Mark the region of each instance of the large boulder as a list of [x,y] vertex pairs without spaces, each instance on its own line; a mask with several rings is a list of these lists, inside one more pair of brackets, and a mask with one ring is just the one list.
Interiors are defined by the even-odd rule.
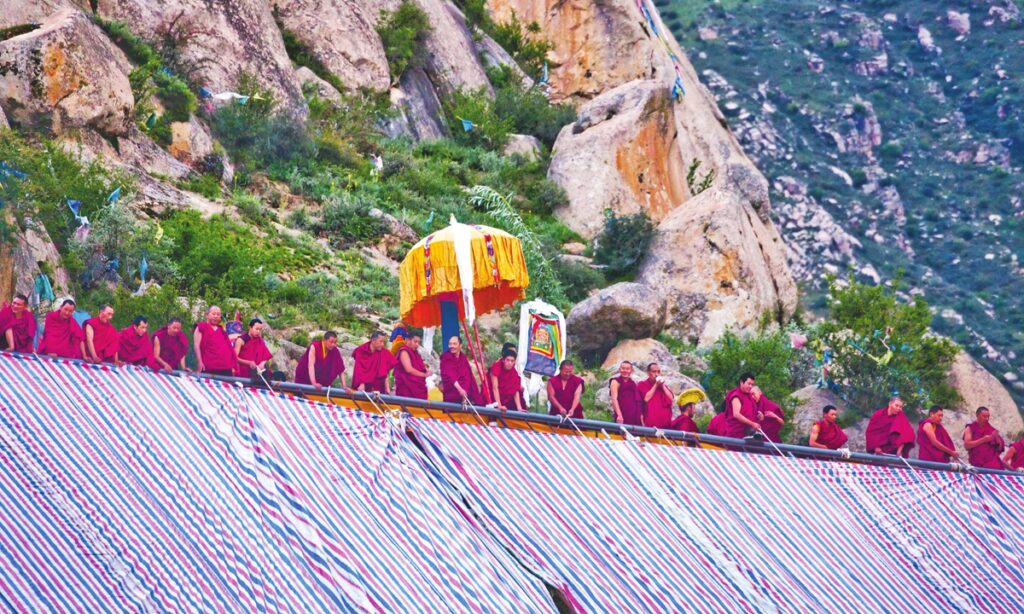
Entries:
[[332,85],[317,75],[316,75],[309,67],[302,66],[296,69],[296,75],[302,85],[304,91],[312,90],[318,97],[339,106],[342,102],[342,97],[340,92]]
[[[22,230],[17,230],[9,241],[0,241],[0,303],[8,301],[15,293],[32,294],[36,276],[45,269],[57,297],[65,295],[69,292],[70,282],[67,272],[63,267],[60,255],[42,224],[35,223]],[[5,222],[12,225],[13,219],[8,215]]]
[[689,201],[686,206],[674,210],[660,224],[638,273],[637,280],[659,290],[668,298],[669,308],[667,327],[675,333],[701,346],[711,345],[727,327],[743,330],[755,327],[766,313],[776,320],[785,320],[794,312],[798,297],[797,287],[787,267],[785,247],[775,227],[754,213],[750,203],[752,199],[767,203],[767,189],[760,175],[743,164],[727,170],[746,177],[727,177],[720,183]]
[[605,288],[573,307],[566,322],[571,348],[585,354],[607,352],[621,339],[654,337],[661,331],[665,323],[666,305],[664,296],[650,286],[631,282],[622,282]]
[[354,90],[365,88],[380,92],[387,91],[390,83],[389,68],[382,43],[374,27],[375,15],[368,14],[362,3],[354,0],[272,0],[281,24],[307,48],[312,56],[348,88]]
[[149,40],[160,40],[168,31],[177,41],[177,51],[181,58],[179,69],[187,73],[187,77],[215,92],[235,90],[243,72],[253,76],[260,85],[271,91],[281,104],[300,116],[306,112],[300,85],[285,48],[282,36],[273,18],[271,3],[264,0],[233,0],[229,2],[213,2],[209,0],[164,0],[160,2],[145,0],[95,0],[96,12],[105,19],[123,21],[132,32]]
[[[6,28],[28,24],[37,24],[58,11],[65,8],[75,8],[76,4],[71,0],[18,0],[3,2],[3,10],[0,10],[0,28]],[[83,4],[88,5],[83,0]]]
[[122,135],[128,130],[134,101],[128,77],[131,67],[124,55],[85,14],[75,8],[64,8],[49,16],[35,29],[0,42],[0,104],[8,113],[13,125],[38,126],[58,134],[84,128],[91,128],[107,135]]
[[395,88],[390,91],[391,106],[398,112],[396,117],[390,119],[384,128],[390,137],[405,135],[416,141],[441,139],[448,135],[448,130],[442,119],[444,114],[440,101],[426,72],[420,68],[411,68],[402,75],[399,88]]
[[601,366],[605,371],[616,371],[623,361],[628,361],[634,364],[638,370],[644,370],[648,364],[655,362],[663,367],[673,371],[679,371],[679,363],[665,345],[655,339],[648,338],[644,339],[626,339],[620,342],[609,352]]

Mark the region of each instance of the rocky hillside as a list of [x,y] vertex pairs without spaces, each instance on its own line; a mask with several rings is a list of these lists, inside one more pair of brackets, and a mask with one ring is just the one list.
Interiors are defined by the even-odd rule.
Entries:
[[1024,363],[1024,342],[1017,329],[1023,313],[1024,272],[1019,263],[1022,247],[1021,169],[1024,164],[1024,81],[1016,68],[1024,64],[1024,33],[1019,3],[1003,0],[939,3],[908,0],[849,3],[808,1],[716,2],[657,0],[663,14],[694,60],[703,81],[714,93],[738,139],[771,179],[771,192],[792,271],[810,291],[811,302],[826,273],[842,273],[851,267],[861,279],[878,282],[903,270],[910,294],[926,296],[936,311],[935,328],[965,346],[1020,394],[1024,387],[1018,375]]

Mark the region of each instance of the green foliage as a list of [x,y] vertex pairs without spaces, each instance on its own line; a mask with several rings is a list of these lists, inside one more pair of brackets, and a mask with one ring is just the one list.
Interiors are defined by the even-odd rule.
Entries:
[[368,214],[372,204],[365,199],[348,192],[341,192],[328,197],[319,219],[311,225],[310,230],[330,238],[334,244],[363,243],[376,239],[387,230],[383,221]]
[[431,29],[429,18],[421,8],[410,0],[405,0],[392,12],[381,10],[377,26],[377,31],[381,39],[388,62],[393,85],[397,83],[408,67],[417,65],[423,54],[423,44]]
[[581,263],[567,261],[560,258],[556,258],[551,261],[554,274],[563,287],[568,300],[574,303],[582,301],[589,296],[590,291],[605,285],[605,278],[601,271]]
[[790,395],[794,389],[791,367],[794,359],[794,353],[787,333],[780,329],[739,336],[729,329],[721,336],[707,353],[709,372],[705,385],[705,390],[716,406],[720,406],[727,392],[737,386],[740,375],[746,372],[753,373],[757,385],[767,397],[780,405],[786,415],[787,423],[791,419],[795,405]]
[[689,188],[692,195],[696,196],[711,187],[715,178],[715,169],[711,169],[702,176],[698,177],[698,172],[702,163],[699,159],[694,158],[688,168],[686,179]]
[[613,278],[628,276],[635,272],[653,237],[654,227],[648,216],[643,211],[627,216],[617,216],[610,208],[605,213],[605,223],[603,231],[596,239],[595,262],[606,266],[608,277]]
[[901,393],[908,408],[926,407],[935,404],[954,407],[960,399],[957,392],[947,383],[947,373],[958,350],[957,345],[949,340],[932,334],[929,329],[932,318],[927,302],[918,296],[911,303],[900,302],[893,289],[882,286],[871,286],[848,279],[843,284],[831,278],[828,305],[830,317],[816,332],[815,337],[833,352],[832,379],[841,385],[844,398],[862,414],[882,406],[893,392]]
[[[147,260],[147,279],[162,282],[173,279],[177,273],[177,268],[170,256],[174,248],[171,238],[156,242],[157,226],[152,222],[138,220],[133,212],[121,201],[101,207],[91,219],[91,231],[82,239],[72,238],[64,263],[77,278],[83,289],[91,289],[102,281],[130,284],[133,288],[141,280],[139,267],[144,254]],[[117,268],[111,270],[114,260],[118,262]]]
[[522,244],[525,259],[530,278],[530,285],[528,291],[528,298],[541,298],[557,306],[565,306],[567,302],[565,291],[551,263],[545,255],[545,250],[540,240],[525,224],[512,205],[512,195],[504,196],[487,186],[478,185],[468,190],[470,204],[474,207],[487,210],[500,227],[519,238]]
[[178,187],[183,189],[200,194],[209,199],[214,200],[219,199],[222,195],[220,181],[214,176],[207,174],[193,174],[184,180],[178,182]]
[[111,305],[115,311],[113,322],[116,327],[121,328],[128,326],[136,316],[148,317],[150,333],[165,325],[172,318],[180,318],[186,327],[194,321],[193,308],[197,305],[186,297],[180,297],[175,286],[164,286],[150,289],[139,296],[129,288],[119,287],[112,292],[108,290],[97,291],[89,295],[82,301],[82,305],[96,305],[107,303]]
[[487,10],[487,0],[456,0],[456,3],[462,11],[467,21],[471,28],[475,28],[480,27],[484,24],[489,22],[489,16]]
[[504,65],[487,71],[496,91],[494,105],[494,110],[497,116],[510,120],[510,129],[518,133],[534,135],[549,147],[553,145],[561,129],[576,120],[576,112],[569,103],[552,104],[538,88],[525,88],[512,70]]
[[[491,149],[500,149],[506,142],[514,124],[510,118],[499,116],[495,108],[495,103],[483,88],[466,92],[461,90],[455,92],[444,106],[454,138],[458,142],[470,145],[486,146]],[[469,120],[474,126],[468,131],[464,129],[462,120]]]
[[36,24],[20,24],[7,27],[0,28],[0,42],[32,31],[40,27]]
[[234,191],[230,198],[230,204],[236,207],[242,219],[255,226],[262,226],[275,220],[275,216],[273,212],[265,206],[260,198],[254,195],[239,191]]
[[484,23],[486,30],[497,43],[510,54],[523,71],[535,79],[540,77],[549,51],[553,48],[553,44],[539,37],[540,27],[535,21],[524,25],[519,19],[514,10],[508,22],[500,24]]

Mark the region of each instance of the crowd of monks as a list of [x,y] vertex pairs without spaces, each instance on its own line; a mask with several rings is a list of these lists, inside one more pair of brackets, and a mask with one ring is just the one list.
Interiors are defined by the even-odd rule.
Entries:
[[[203,320],[194,325],[190,343],[180,319],[173,318],[150,335],[148,318],[138,315],[128,327],[118,330],[111,323],[115,310],[108,304],[80,326],[74,316],[76,303],[69,299],[47,315],[38,347],[33,348],[37,323],[23,294],[0,308],[0,349],[118,365],[129,364],[165,371],[190,370],[185,361],[191,347],[197,373],[253,378],[270,377],[267,367],[272,355],[263,339],[263,321],[253,318],[244,332],[229,333],[218,306],[209,307]],[[411,329],[401,342],[388,347],[388,335],[378,330],[352,352],[352,382],[346,382],[346,366],[338,345],[338,335],[330,330],[307,347],[296,368],[295,382],[319,388],[336,387],[349,391],[377,392],[426,401],[431,373],[420,354],[421,332]],[[676,395],[662,377],[659,363],[646,365],[646,379],[633,379],[634,364],[624,360],[608,386],[615,423],[699,433],[692,402],[676,403]],[[439,360],[440,389],[444,402],[484,405],[488,395],[501,410],[527,411],[521,376],[516,368],[517,353],[513,344],[504,344],[500,358],[488,368],[484,382],[479,383],[458,336],[450,338]],[[886,407],[874,411],[865,430],[865,448],[870,453],[908,457],[916,445],[919,459],[943,463],[963,462],[943,422],[943,408],[933,406],[914,428],[903,409],[903,399],[893,395]],[[706,434],[738,438],[753,436],[778,443],[785,418],[783,409],[761,392],[752,373],[744,373],[707,426]],[[981,468],[1024,470],[1024,438],[1009,446],[990,422],[990,410],[981,406],[962,434],[970,465]],[[575,374],[573,361],[564,360],[546,385],[550,414],[576,419],[584,418],[581,400],[586,384]],[[810,447],[836,450],[845,448],[849,438],[837,423],[837,408],[828,404],[810,430]]]

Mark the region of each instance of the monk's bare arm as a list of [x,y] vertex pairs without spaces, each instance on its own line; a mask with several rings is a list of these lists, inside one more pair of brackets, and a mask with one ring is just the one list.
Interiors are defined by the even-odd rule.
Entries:
[[988,435],[974,440],[971,436],[970,429],[965,429],[963,437],[966,449],[970,450],[981,445],[988,443],[992,440],[992,436]]
[[932,445],[944,453],[954,457],[958,457],[958,453],[939,442],[935,434],[935,426],[927,423],[922,426],[926,435],[929,439]]
[[567,411],[558,401],[555,395],[555,391],[550,379],[549,380],[546,385],[547,397],[549,401],[560,414],[566,415]]
[[405,372],[416,377],[420,377],[424,378],[429,377],[430,373],[429,368],[425,371],[420,371],[414,368],[407,352],[401,352],[399,358],[401,365]]
[[659,387],[657,383],[644,395],[644,401],[649,402],[658,391]]
[[194,334],[194,348],[197,364],[197,370],[201,372],[205,371],[205,365],[202,358],[201,349],[201,344],[203,336],[201,329],[197,328]]
[[823,449],[827,449],[827,446],[824,445],[817,442],[817,439],[819,435],[820,429],[818,425],[814,424],[810,432],[809,441],[809,446],[813,448]]
[[758,424],[742,415],[742,402],[737,398],[733,398],[732,403],[732,407],[733,417],[742,423],[753,428],[759,428]]
[[581,398],[583,389],[583,385],[581,385],[576,388],[573,399],[572,406],[569,410],[569,414],[573,412],[580,407]]
[[161,346],[159,337],[155,336],[152,341],[153,352],[153,356],[158,365],[166,371],[171,371],[172,367],[165,361],[161,357]]
[[493,392],[493,397],[499,408],[504,409],[506,408],[501,404],[500,400],[498,378],[492,374],[487,375]]
[[618,397],[619,388],[620,386],[618,381],[612,381],[610,385],[610,398],[613,410],[613,417],[616,423],[623,423],[623,418],[619,404]]
[[1012,459],[1014,458],[1016,451],[1012,446],[1000,459],[1004,467],[1009,470],[1012,470]]
[[96,354],[94,343],[94,328],[90,325],[86,323],[85,330],[85,342],[88,353],[84,355],[89,362],[99,362],[99,358]]
[[15,348],[14,343],[13,330],[10,329],[5,332],[6,344],[7,347],[12,350]]

